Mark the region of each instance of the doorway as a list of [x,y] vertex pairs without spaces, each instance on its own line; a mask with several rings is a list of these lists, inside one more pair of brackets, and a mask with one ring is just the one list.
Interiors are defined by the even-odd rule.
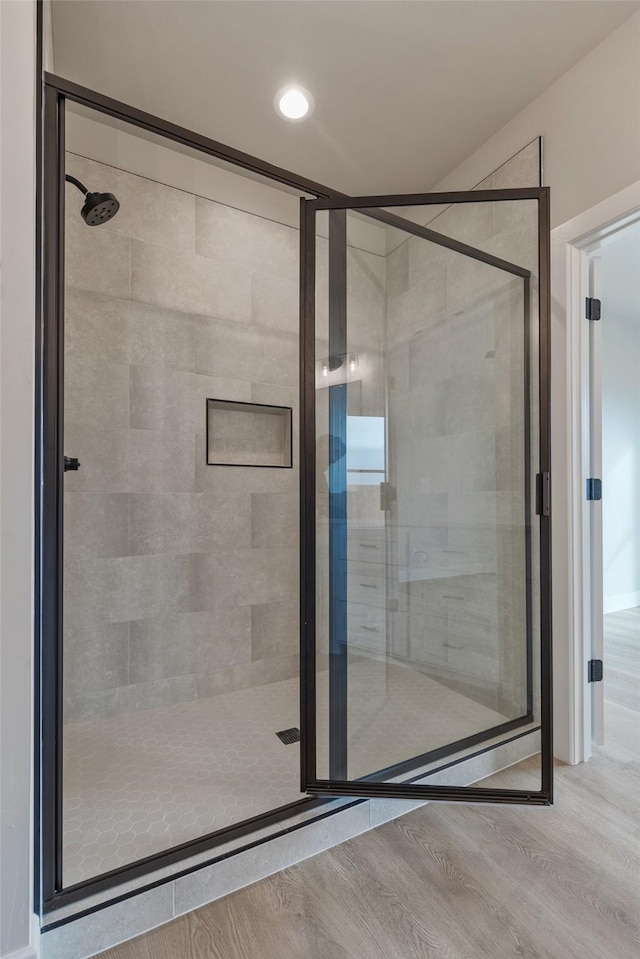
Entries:
[[589,677],[594,681],[593,737],[596,745],[607,745],[637,724],[640,707],[640,505],[637,492],[640,479],[640,274],[640,220],[616,227],[586,248],[589,264],[590,295],[601,304],[593,313],[601,318],[590,321],[590,360],[591,460],[593,480],[588,487],[591,513],[592,666]]

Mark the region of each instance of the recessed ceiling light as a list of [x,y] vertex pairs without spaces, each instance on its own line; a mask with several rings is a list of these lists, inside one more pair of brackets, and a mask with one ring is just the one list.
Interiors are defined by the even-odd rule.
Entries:
[[312,95],[305,89],[299,86],[289,85],[279,90],[274,99],[274,109],[278,115],[290,121],[299,121],[305,119],[310,116],[314,108],[314,101]]

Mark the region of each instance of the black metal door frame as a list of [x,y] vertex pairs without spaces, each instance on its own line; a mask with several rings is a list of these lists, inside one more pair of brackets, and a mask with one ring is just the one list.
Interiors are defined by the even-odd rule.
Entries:
[[[448,787],[409,782],[396,783],[385,781],[533,723],[533,643],[532,634],[530,424],[530,270],[399,217],[388,208],[467,203],[536,200],[538,209],[539,312],[540,452],[540,476],[550,476],[549,367],[549,188],[531,188],[356,197],[323,198],[301,202],[301,292],[301,335],[306,343],[304,358],[303,404],[305,429],[301,434],[302,496],[304,506],[300,520],[304,530],[303,571],[303,605],[310,613],[303,621],[302,664],[302,789],[316,795],[550,805],[553,787],[551,662],[550,525],[549,509],[540,509],[540,724],[542,744],[542,779],[540,790],[499,790],[472,786]],[[329,779],[320,779],[317,774],[316,615],[316,571],[315,296],[316,213],[329,210],[329,297],[330,337],[346,351],[346,317],[341,305],[346,299],[346,266],[331,273],[332,258],[345,259],[344,223],[332,234],[336,249],[332,250],[331,217],[349,210],[361,211],[377,220],[518,277],[523,281],[525,471],[526,635],[526,711],[519,717],[353,782],[346,776],[347,748],[346,710],[347,680],[347,643],[345,609],[347,582],[345,544],[347,523],[338,483],[334,494],[329,490]],[[346,407],[337,394],[330,401],[330,420],[341,437],[346,419]],[[341,551],[331,550],[332,541],[340,541]],[[347,388],[335,386],[333,392]]]
[[[36,626],[36,780],[41,786],[35,799],[39,858],[34,900],[45,913],[210,850],[214,862],[216,845],[246,836],[248,842],[233,852],[254,844],[249,837],[258,829],[281,823],[283,828],[268,838],[290,830],[285,821],[301,811],[318,809],[318,819],[332,813],[326,809],[327,798],[309,796],[270,812],[65,888],[62,869],[62,689],[63,667],[62,620],[63,535],[62,520],[63,464],[64,206],[65,104],[67,100],[182,145],[318,199],[340,199],[344,194],[60,77],[45,73],[42,82],[42,148],[38,157],[38,256],[37,383],[36,499],[37,515],[35,620]],[[301,364],[301,517],[310,517],[314,493],[314,446],[305,440],[305,435],[314,437],[314,409],[305,400],[314,381],[314,342],[304,335],[308,324],[301,322],[300,350]],[[309,659],[305,654],[309,623],[315,620],[315,593],[309,589],[311,571],[315,569],[314,537],[309,538],[308,523],[301,522],[301,722],[304,758],[308,747],[315,748],[315,728],[309,724],[309,701],[305,691]],[[306,225],[301,231],[301,263],[316,240]],[[308,279],[301,275],[301,305],[309,302]],[[381,213],[380,218],[406,228],[403,218]],[[448,239],[427,230],[424,234],[450,245]],[[206,865],[202,862],[183,870],[182,875]],[[139,887],[119,898],[137,894]]]

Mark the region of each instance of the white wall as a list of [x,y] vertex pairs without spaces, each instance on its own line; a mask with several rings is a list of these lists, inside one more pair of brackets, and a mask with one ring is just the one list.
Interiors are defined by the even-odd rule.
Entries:
[[603,531],[603,596],[605,613],[640,605],[640,273],[640,226],[634,226],[616,235],[597,252],[601,262],[603,315],[602,328]]
[[0,4],[0,492],[0,841],[0,956],[18,955],[23,959],[36,953],[29,950],[31,918],[31,833],[32,701],[33,433],[34,305],[35,143],[35,4],[30,0],[6,0]]
[[551,187],[551,224],[554,228],[637,180],[640,174],[640,11],[595,48],[437,185],[436,189],[461,189],[478,182],[536,136],[542,135],[544,143],[544,183]]
[[640,605],[640,502],[638,491],[640,480],[640,321],[631,322],[612,316],[603,331],[603,549],[604,613]]

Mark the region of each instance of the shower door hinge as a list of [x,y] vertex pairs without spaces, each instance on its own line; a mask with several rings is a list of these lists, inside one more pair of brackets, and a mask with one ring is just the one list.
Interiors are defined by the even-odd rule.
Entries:
[[391,509],[391,504],[395,502],[397,498],[397,489],[387,482],[380,483],[380,510],[387,511]]
[[546,517],[550,516],[550,472],[536,473],[536,514]]
[[586,481],[586,499],[589,501],[600,501],[602,498],[602,481],[598,478],[588,478]]
[[601,682],[603,679],[603,661],[599,659],[588,660],[588,683],[597,682]]
[[601,302],[599,298],[587,297],[585,307],[586,320],[596,321],[601,319]]

